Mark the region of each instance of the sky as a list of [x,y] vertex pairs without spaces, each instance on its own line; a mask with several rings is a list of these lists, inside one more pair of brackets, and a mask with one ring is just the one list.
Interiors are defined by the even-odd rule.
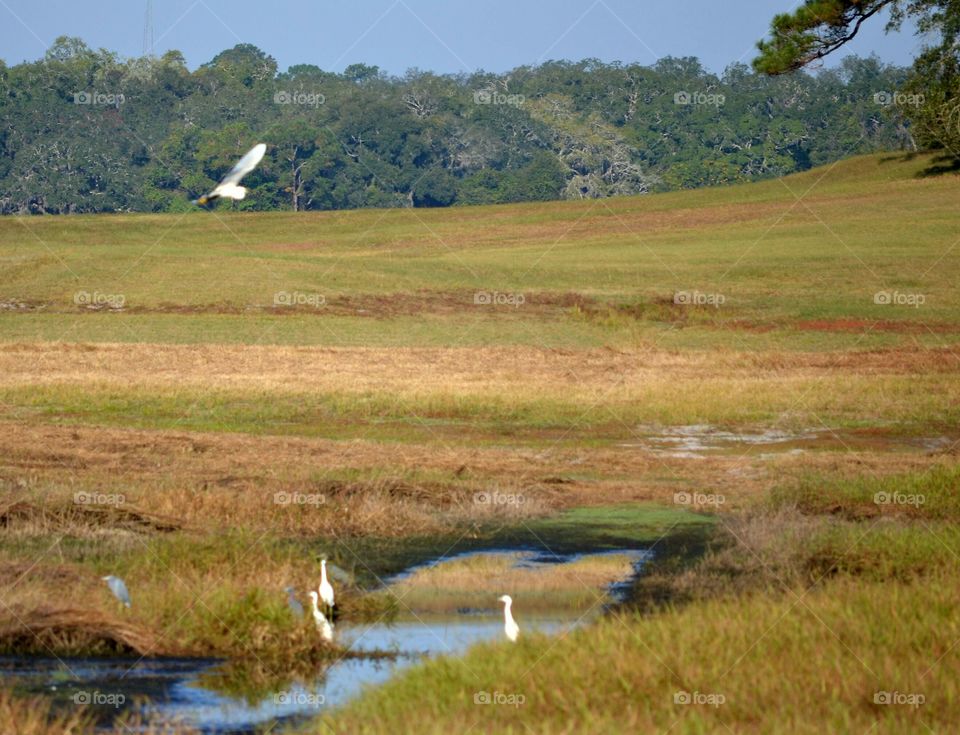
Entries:
[[[767,33],[772,16],[797,4],[791,0],[447,0],[153,0],[153,24],[157,55],[174,48],[183,53],[191,69],[210,60],[218,53],[239,43],[252,43],[278,60],[281,72],[293,64],[308,63],[337,73],[352,63],[364,62],[398,75],[413,67],[440,73],[472,72],[480,69],[495,72],[554,59],[580,60],[585,58],[650,64],[665,56],[697,56],[709,70],[720,73],[731,62],[749,63],[755,53],[755,43]],[[0,0],[0,56],[8,65],[40,58],[58,35],[80,36],[93,48],[106,48],[126,57],[142,55],[147,0]],[[857,38],[826,65],[833,65],[848,52],[865,56],[875,52],[884,62],[908,65],[920,46],[911,29],[885,34],[886,18],[875,17],[866,23]]]

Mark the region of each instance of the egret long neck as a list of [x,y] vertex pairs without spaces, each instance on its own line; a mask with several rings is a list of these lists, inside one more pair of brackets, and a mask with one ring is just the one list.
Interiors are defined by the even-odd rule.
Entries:
[[504,611],[505,621],[509,623],[514,622],[511,610],[512,602],[506,602],[505,604]]

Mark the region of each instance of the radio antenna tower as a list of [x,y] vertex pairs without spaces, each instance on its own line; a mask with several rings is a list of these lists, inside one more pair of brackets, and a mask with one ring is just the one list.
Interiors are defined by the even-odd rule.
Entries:
[[143,36],[143,56],[153,56],[155,42],[153,18],[153,0],[147,0],[146,5],[145,18]]

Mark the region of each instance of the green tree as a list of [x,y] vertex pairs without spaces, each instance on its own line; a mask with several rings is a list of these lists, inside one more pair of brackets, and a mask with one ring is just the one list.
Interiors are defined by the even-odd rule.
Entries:
[[308,208],[310,203],[306,196],[306,188],[309,179],[305,168],[316,150],[321,133],[317,128],[300,119],[289,119],[277,123],[270,128],[265,137],[273,146],[272,158],[277,161],[279,172],[278,185],[282,191],[289,195],[293,212]]
[[898,30],[906,18],[915,20],[922,38],[935,37],[938,41],[925,47],[916,61],[904,93],[891,94],[899,109],[916,124],[919,141],[928,147],[941,148],[960,166],[960,44],[960,0],[808,0],[793,12],[776,15],[772,22],[771,39],[758,42],[760,53],[753,63],[756,70],[769,74],[780,74],[801,68],[832,53],[854,38],[865,21],[887,8],[892,14],[887,30]]
[[[179,51],[155,58],[122,59],[110,51],[90,49],[81,39],[61,37],[41,60],[0,67],[0,213],[48,213],[185,210],[256,142],[268,143],[268,157],[244,182],[250,190],[240,209],[394,207],[525,201],[569,197],[601,197],[753,180],[798,171],[852,154],[928,143],[918,111],[910,109],[912,125],[872,100],[879,90],[910,92],[907,70],[886,66],[873,59],[849,59],[830,71],[772,76],[736,64],[717,77],[692,58],[664,59],[651,67],[588,60],[552,62],[496,74],[439,75],[414,69],[394,78],[361,63],[339,74],[311,65],[295,65],[280,74],[272,58],[252,45],[236,45],[191,72]],[[930,74],[940,75],[942,95],[923,87],[933,123],[942,127],[957,116],[950,91],[957,69],[930,56]],[[679,93],[706,95],[711,104],[679,104]],[[101,94],[96,103],[74,97],[81,92]],[[102,94],[123,95],[123,102],[102,103]]]
[[251,87],[258,83],[274,79],[277,71],[277,64],[275,59],[251,44],[243,43],[236,46],[219,54],[203,67],[214,69],[222,72],[232,79],[247,87]]

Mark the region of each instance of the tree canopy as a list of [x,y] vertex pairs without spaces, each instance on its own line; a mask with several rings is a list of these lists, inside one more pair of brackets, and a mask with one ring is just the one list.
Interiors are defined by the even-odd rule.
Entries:
[[184,210],[192,199],[209,190],[243,152],[259,141],[269,144],[265,161],[244,182],[251,192],[243,202],[220,205],[249,209],[341,209],[363,207],[436,207],[463,204],[602,197],[742,182],[791,173],[857,153],[914,147],[916,132],[896,106],[877,103],[878,96],[905,89],[908,72],[870,58],[847,58],[837,69],[771,77],[738,63],[717,76],[693,58],[666,58],[651,66],[618,63],[553,61],[500,73],[440,75],[417,69],[393,77],[374,66],[354,63],[339,74],[304,63],[280,72],[273,57],[248,43],[226,50],[192,72],[176,50],[157,57],[127,59],[64,36],[38,61],[0,67],[0,213],[51,213]]
[[899,30],[906,19],[914,20],[925,44],[902,88],[889,91],[890,99],[914,124],[916,139],[923,147],[942,149],[956,166],[960,163],[960,0],[807,0],[794,11],[774,16],[770,39],[758,42],[760,53],[753,63],[758,72],[775,75],[798,70],[834,52],[856,36],[864,22],[884,10],[891,11],[887,30]]

